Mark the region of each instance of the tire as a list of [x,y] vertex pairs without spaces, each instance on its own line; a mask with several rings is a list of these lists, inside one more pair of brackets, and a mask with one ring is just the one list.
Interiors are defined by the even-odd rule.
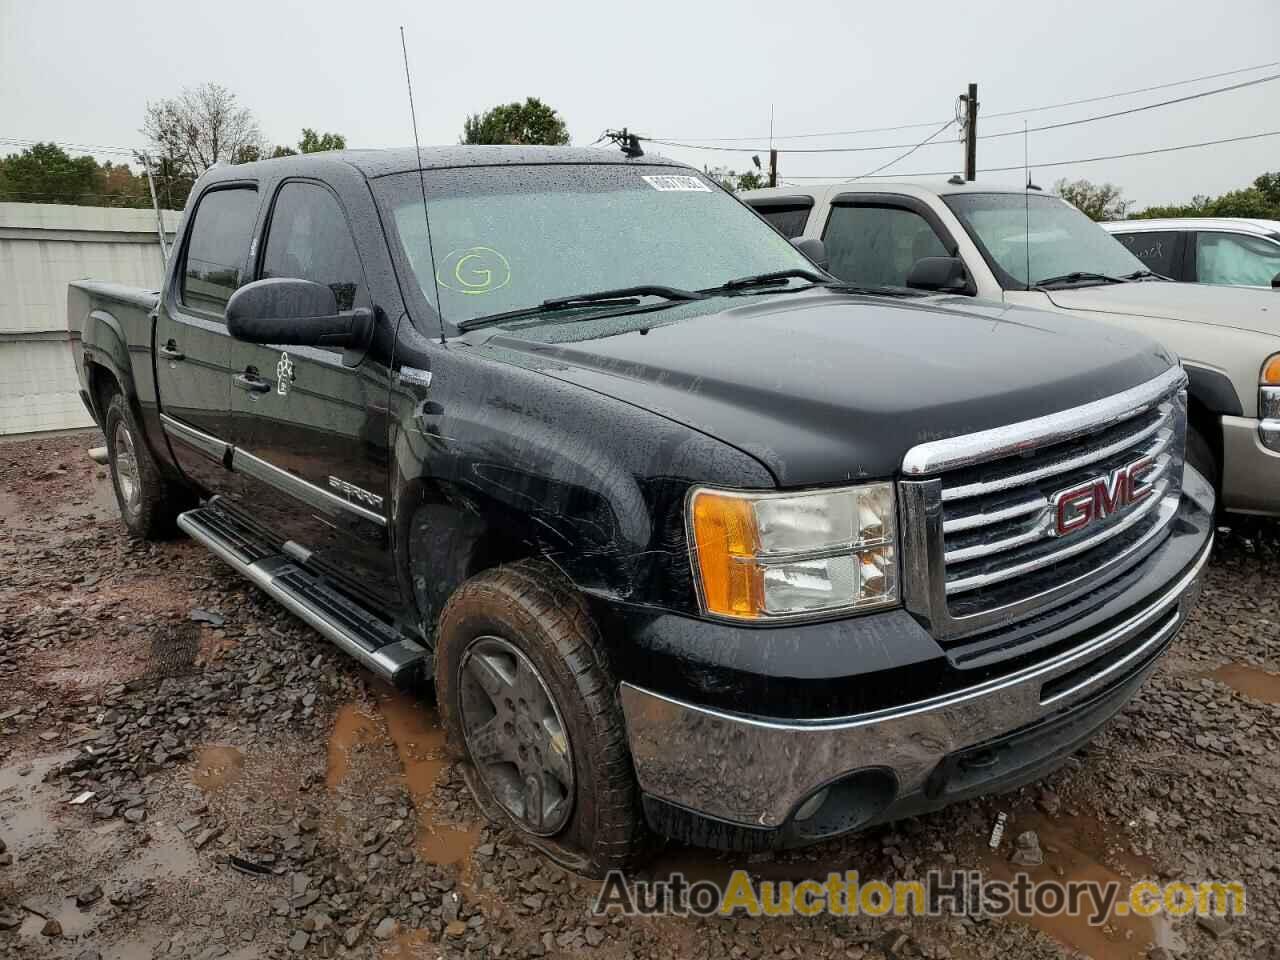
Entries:
[[108,404],[104,427],[111,478],[122,517],[131,537],[142,540],[159,540],[171,535],[175,529],[177,496],[163,478],[124,395],[117,391],[112,396]]
[[1219,467],[1213,448],[1201,432],[1193,427],[1188,428],[1186,448],[1186,461],[1204,476],[1216,491],[1220,491],[1220,479]]
[[[478,574],[455,591],[441,614],[437,636],[435,678],[437,702],[449,749],[461,761],[464,775],[483,812],[492,820],[514,826],[527,840],[569,869],[592,878],[634,865],[648,844],[616,686],[602,654],[599,633],[583,599],[549,563],[523,561]],[[551,705],[539,702],[537,680]],[[556,748],[562,731],[563,755]]]

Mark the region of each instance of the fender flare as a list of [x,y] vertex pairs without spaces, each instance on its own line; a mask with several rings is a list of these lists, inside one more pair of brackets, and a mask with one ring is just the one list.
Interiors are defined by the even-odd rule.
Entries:
[[1222,416],[1243,416],[1243,407],[1230,378],[1223,371],[1193,363],[1184,362],[1183,366],[1189,377],[1188,395],[1210,413]]
[[[101,366],[113,376],[128,400],[136,409],[138,400],[131,369],[127,339],[118,320],[107,311],[96,309],[88,314],[82,332],[81,341],[87,374],[89,364]],[[105,422],[106,409],[99,409],[99,398],[94,390],[90,390],[90,401],[100,424]]]

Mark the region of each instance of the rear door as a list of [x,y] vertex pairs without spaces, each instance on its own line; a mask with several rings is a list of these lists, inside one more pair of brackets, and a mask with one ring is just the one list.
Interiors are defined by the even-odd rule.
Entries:
[[163,428],[175,457],[185,475],[210,495],[228,494],[234,482],[225,464],[231,437],[231,342],[224,320],[225,305],[233,292],[247,279],[253,230],[259,208],[259,196],[254,182],[236,182],[209,186],[196,201],[173,278],[158,309],[155,331],[155,365]]
[[[387,420],[388,368],[368,355],[338,348],[260,345],[233,340],[231,361],[234,371],[231,399],[236,449],[233,464],[242,484],[242,496],[257,521],[288,546],[289,552],[377,604],[395,603],[398,593],[388,546],[386,493],[388,480]],[[315,180],[289,179],[276,188],[263,234],[257,278],[279,277],[304,279],[330,286],[341,311],[374,306],[344,205],[329,187]]]

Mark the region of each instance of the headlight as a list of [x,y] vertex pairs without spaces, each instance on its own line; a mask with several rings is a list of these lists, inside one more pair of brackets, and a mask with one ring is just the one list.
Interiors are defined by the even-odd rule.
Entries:
[[1275,427],[1280,424],[1280,353],[1269,358],[1263,366],[1260,378],[1259,405],[1259,420],[1271,422],[1261,429],[1260,435],[1263,444],[1272,449],[1280,449],[1280,434]]
[[893,484],[879,483],[811,493],[742,493],[697,487],[691,494],[687,512],[694,571],[704,609],[708,614],[745,620],[789,618],[894,605],[897,601],[896,512]]

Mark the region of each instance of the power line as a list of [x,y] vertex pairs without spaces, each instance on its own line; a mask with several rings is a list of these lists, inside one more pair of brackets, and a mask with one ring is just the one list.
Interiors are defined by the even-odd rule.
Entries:
[[[1144,87],[1045,105],[984,114],[984,118],[991,119],[1047,111],[1097,102],[1166,89],[1280,66],[1280,60],[1267,63]],[[790,135],[773,135],[771,140],[811,139],[888,132],[936,126],[945,121],[938,119],[895,125],[851,130],[816,132]],[[698,140],[708,143],[730,143],[762,140],[761,136],[737,137],[670,137],[665,140],[676,141]]]
[[35,140],[8,138],[0,137],[0,143],[8,144],[25,147],[31,147],[41,144],[50,144],[77,152],[94,153],[108,153],[132,156],[136,153],[143,152],[145,148],[132,148],[62,142],[51,140]]
[[[1280,135],[1280,130],[1247,135],[1125,153],[1066,160],[1036,163],[1028,165],[1032,169],[1048,168],[1169,153],[1184,150],[1253,140]],[[792,175],[785,178],[790,181],[806,180],[827,181],[844,181],[849,179],[847,175]],[[937,171],[894,174],[895,177],[927,177],[946,176],[956,173],[955,169]],[[1025,169],[1023,164],[1009,166],[980,168],[979,173],[1011,172]]]
[[953,118],[947,121],[924,140],[914,146],[906,152],[883,164],[868,173],[851,178],[851,180],[863,179],[873,176],[910,155],[933,140],[957,121]]
[[[1103,114],[1026,129],[1009,131],[978,136],[979,141],[1058,129],[1124,116],[1191,101],[1280,79],[1280,73],[1180,97]],[[779,153],[798,154],[871,152],[892,149],[911,149],[920,145],[906,143],[899,144],[847,147],[795,148],[778,148]],[[766,147],[725,147],[702,145],[640,137],[644,141],[682,148],[726,152],[751,153],[770,149]]]

